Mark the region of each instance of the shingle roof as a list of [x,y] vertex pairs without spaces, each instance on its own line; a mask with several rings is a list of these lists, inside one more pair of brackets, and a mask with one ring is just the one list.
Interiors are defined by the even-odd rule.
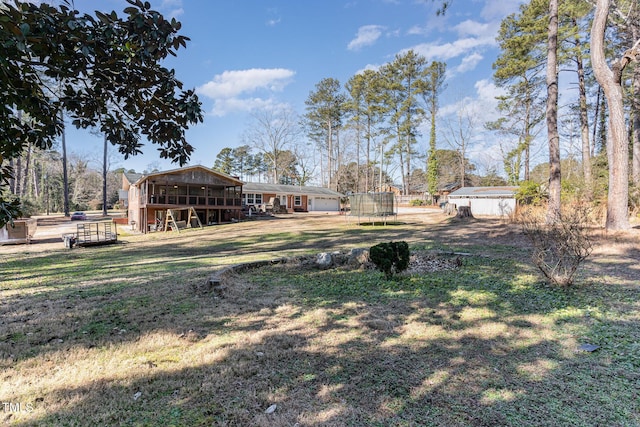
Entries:
[[130,184],[132,184],[139,180],[139,179],[144,175],[139,173],[123,172],[123,175],[126,177]]
[[463,187],[450,193],[449,197],[453,197],[457,196],[462,197],[513,197],[517,191],[519,187],[515,186],[498,186],[496,187]]
[[344,197],[341,193],[325,188],[319,187],[290,185],[248,182],[243,185],[243,193],[269,193],[293,195],[305,195],[331,197]]
[[135,181],[131,181],[132,183],[136,183],[150,177],[154,176],[158,176],[170,174],[180,172],[191,169],[202,169],[210,173],[219,175],[224,177],[231,181],[235,181],[239,184],[243,183],[238,178],[216,170],[200,165],[194,165],[175,169],[163,171],[159,171],[145,174],[137,174],[139,178]]

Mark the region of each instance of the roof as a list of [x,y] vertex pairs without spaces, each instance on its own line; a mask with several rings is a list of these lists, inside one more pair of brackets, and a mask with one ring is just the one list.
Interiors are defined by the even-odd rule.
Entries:
[[258,183],[249,182],[244,184],[243,189],[243,193],[268,193],[292,195],[304,195],[322,197],[343,197],[342,194],[327,188],[307,186],[288,185],[280,184]]
[[145,174],[136,174],[140,177],[135,181],[133,183],[137,184],[143,181],[152,177],[165,175],[182,172],[194,169],[201,169],[209,173],[218,175],[235,182],[239,185],[244,184],[238,178],[216,170],[200,165],[194,165],[170,170],[154,172]]
[[438,187],[439,192],[440,191],[449,191],[449,192],[453,191],[458,188],[460,188],[460,184],[458,183],[448,183]]
[[449,197],[467,197],[478,198],[501,197],[513,197],[520,187],[514,186],[496,186],[494,187],[463,187],[456,190],[449,194]]
[[128,172],[123,172],[123,174],[130,184],[132,184],[138,181],[143,175],[144,174]]

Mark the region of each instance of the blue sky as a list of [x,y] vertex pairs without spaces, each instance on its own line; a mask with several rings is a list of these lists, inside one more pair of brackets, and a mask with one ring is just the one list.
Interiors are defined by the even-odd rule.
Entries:
[[[495,97],[499,92],[492,83],[492,65],[498,53],[495,37],[501,20],[516,10],[521,0],[455,0],[444,18],[435,14],[436,4],[428,0],[150,0],[153,8],[182,22],[181,34],[192,38],[186,47],[164,65],[176,69],[177,77],[189,88],[196,88],[206,113],[204,122],[188,130],[187,139],[196,148],[190,163],[212,166],[221,148],[242,145],[242,133],[251,124],[251,112],[277,105],[287,105],[300,115],[305,113],[305,101],[317,82],[328,77],[336,78],[343,84],[355,74],[367,68],[376,68],[392,60],[396,54],[412,49],[432,60],[445,61],[448,68],[447,87],[441,98],[441,117],[444,121],[462,108],[470,112],[478,124],[495,118]],[[170,169],[178,166],[159,158],[153,144],[146,143],[143,154],[124,161],[115,151],[112,167],[122,166],[140,172],[149,168]],[[90,157],[100,152],[101,138],[68,128],[67,140],[71,151]],[[501,158],[494,141],[477,139],[469,156],[478,164],[480,171]],[[84,12],[92,12],[98,3],[101,11],[121,10],[128,5],[122,0],[75,0],[75,7]],[[441,137],[438,148],[450,148]],[[426,148],[428,131],[419,142]]]

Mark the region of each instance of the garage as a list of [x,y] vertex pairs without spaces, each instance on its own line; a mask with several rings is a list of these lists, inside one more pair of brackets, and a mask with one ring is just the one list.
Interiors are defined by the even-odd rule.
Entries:
[[339,211],[339,198],[319,197],[313,197],[309,203],[309,211]]
[[456,208],[462,206],[469,206],[471,210],[471,214],[475,216],[495,216],[502,217],[512,215],[516,209],[516,200],[515,195],[518,190],[517,186],[504,186],[500,187],[463,187],[449,194],[448,199],[448,203],[456,206]]

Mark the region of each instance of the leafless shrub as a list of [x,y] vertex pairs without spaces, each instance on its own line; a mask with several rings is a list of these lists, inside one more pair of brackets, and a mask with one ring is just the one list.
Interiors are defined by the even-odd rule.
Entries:
[[588,233],[588,225],[591,214],[587,206],[574,205],[564,209],[557,221],[548,225],[540,211],[526,210],[521,213],[520,220],[524,234],[529,238],[533,245],[532,261],[539,268],[550,283],[562,286],[572,285],[574,276],[579,266],[590,254],[592,250],[592,242]]

